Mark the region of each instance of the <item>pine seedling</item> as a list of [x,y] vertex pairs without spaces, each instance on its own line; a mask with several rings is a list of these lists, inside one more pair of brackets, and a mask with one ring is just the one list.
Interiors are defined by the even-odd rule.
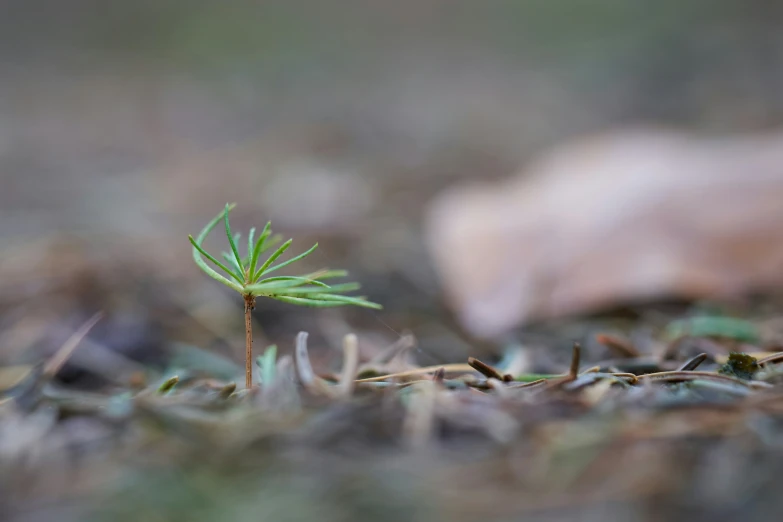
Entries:
[[[285,261],[275,263],[291,245],[292,239],[280,244],[281,238],[271,233],[271,221],[267,223],[256,239],[256,228],[251,228],[248,235],[246,255],[241,257],[238,246],[240,234],[233,235],[229,221],[229,214],[236,204],[227,204],[224,210],[208,223],[196,238],[188,236],[193,248],[193,258],[198,267],[209,276],[238,292],[244,298],[246,359],[246,388],[252,388],[252,332],[251,313],[258,297],[265,297],[291,304],[314,307],[332,307],[352,305],[381,310],[381,305],[368,301],[365,297],[344,295],[359,288],[359,283],[325,284],[324,280],[347,276],[347,272],[343,270],[322,270],[299,276],[269,276],[274,272],[306,257],[318,247],[317,243],[308,250]],[[223,220],[230,251],[222,253],[220,261],[205,250],[202,246],[206,236]],[[262,262],[262,254],[279,244],[277,248]],[[213,264],[218,270],[211,267],[207,261]]]

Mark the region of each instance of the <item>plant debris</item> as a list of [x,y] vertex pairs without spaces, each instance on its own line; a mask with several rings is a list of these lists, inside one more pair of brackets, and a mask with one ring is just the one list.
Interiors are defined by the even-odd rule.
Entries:
[[733,352],[729,354],[727,362],[717,371],[721,374],[732,376],[742,380],[752,380],[760,367],[756,358],[747,354]]
[[[611,361],[590,360],[600,353],[573,343],[570,360],[546,366],[523,361],[507,366],[508,356],[494,364],[470,356],[466,362],[420,366],[411,358],[396,359],[416,343],[410,337],[373,355],[361,352],[362,336],[345,334],[336,371],[311,356],[308,332],[299,333],[293,347],[270,345],[257,360],[259,386],[249,390],[236,387],[243,375],[240,367],[216,363],[214,375],[197,349],[181,350],[162,373],[136,376],[127,387],[113,385],[97,391],[80,390],[52,379],[47,373],[30,371],[0,401],[0,463],[5,471],[1,501],[17,516],[38,510],[23,499],[46,499],[57,508],[58,520],[252,520],[287,512],[287,520],[397,520],[401,519],[502,520],[519,517],[548,519],[598,515],[607,507],[671,518],[684,505],[703,515],[720,515],[716,498],[733,507],[743,500],[742,485],[750,473],[756,493],[772,506],[779,506],[777,484],[783,458],[778,450],[783,428],[783,375],[775,355],[762,359],[731,351],[731,342],[720,357],[671,351],[664,331],[652,350],[609,349],[622,357]],[[592,335],[604,347],[622,343]],[[24,497],[35,482],[35,496]],[[79,498],[102,498],[97,504]],[[75,339],[83,337],[88,322]]]

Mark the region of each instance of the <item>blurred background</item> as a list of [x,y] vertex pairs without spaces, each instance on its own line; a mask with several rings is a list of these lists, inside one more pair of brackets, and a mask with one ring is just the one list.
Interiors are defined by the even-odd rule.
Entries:
[[[760,132],[775,128],[783,116],[783,37],[780,33],[781,7],[774,1],[690,0],[686,2],[571,1],[261,2],[113,2],[3,1],[0,31],[0,222],[2,294],[5,321],[39,321],[50,325],[103,308],[135,337],[110,342],[158,352],[170,341],[199,343],[240,356],[238,301],[204,277],[191,265],[186,234],[196,232],[228,201],[237,201],[234,225],[244,231],[269,219],[303,251],[316,239],[323,245],[308,264],[349,268],[371,298],[386,305],[385,313],[342,311],[330,315],[261,302],[257,317],[269,342],[288,343],[299,329],[313,329],[314,322],[373,330],[387,341],[406,329],[416,334],[423,349],[436,359],[462,358],[468,348],[444,301],[439,274],[424,243],[427,209],[443,189],[468,180],[492,181],[524,174],[524,164],[574,139],[643,124],[713,135]],[[558,235],[556,224],[542,234]]]
[[[182,347],[195,347],[239,363],[243,354],[241,300],[196,269],[188,240],[229,201],[238,203],[231,222],[239,231],[271,221],[302,252],[317,240],[322,246],[303,263],[305,270],[326,266],[347,268],[369,298],[386,306],[381,312],[358,309],[316,311],[260,301],[255,314],[257,347],[274,343],[289,352],[297,331],[310,331],[313,358],[337,353],[343,334],[356,331],[369,355],[412,333],[420,364],[464,361],[468,354],[497,354],[511,344],[532,342],[537,323],[646,299],[738,296],[782,283],[778,198],[783,187],[783,47],[783,4],[772,0],[592,0],[470,1],[466,0],[330,1],[185,1],[3,0],[0,4],[0,357],[3,365],[30,364],[51,353],[86,319],[102,309],[107,314],[61,377],[80,383],[127,380],[141,365],[162,365]],[[640,218],[638,198],[649,192],[653,200]],[[550,286],[568,276],[570,292]],[[656,204],[673,201],[677,206],[655,213]],[[570,333],[556,342],[566,348],[574,337]],[[612,265],[633,251],[632,263]],[[216,233],[210,248],[225,248]],[[607,257],[584,257],[601,250]]]

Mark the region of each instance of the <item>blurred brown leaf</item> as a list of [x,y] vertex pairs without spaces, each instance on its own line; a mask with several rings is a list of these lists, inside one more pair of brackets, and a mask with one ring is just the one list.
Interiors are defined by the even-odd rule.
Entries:
[[493,336],[527,320],[584,312],[631,301],[670,297],[693,298],[730,298],[752,290],[769,290],[783,286],[783,154],[783,134],[712,138],[701,138],[673,132],[639,129],[594,137],[555,150],[502,184],[462,186],[444,193],[431,204],[426,226],[429,244],[447,296],[465,325],[477,335]]

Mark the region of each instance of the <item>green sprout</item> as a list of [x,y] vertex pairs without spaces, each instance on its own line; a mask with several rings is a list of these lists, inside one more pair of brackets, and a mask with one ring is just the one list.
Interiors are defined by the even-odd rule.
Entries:
[[[271,233],[271,221],[267,223],[256,240],[256,228],[251,228],[248,235],[246,256],[242,257],[237,246],[241,234],[233,235],[229,222],[229,213],[236,204],[227,204],[224,210],[208,223],[196,238],[188,236],[193,248],[193,258],[198,267],[209,276],[241,294],[244,300],[246,341],[246,388],[252,388],[252,336],[251,311],[255,308],[256,297],[265,297],[292,304],[315,307],[334,307],[346,305],[353,305],[381,310],[381,305],[368,301],[365,297],[342,295],[360,288],[359,283],[325,284],[324,280],[347,276],[347,272],[343,270],[321,270],[301,276],[268,276],[274,272],[306,257],[318,247],[317,243],[308,250],[285,261],[275,263],[290,246],[292,238],[281,244],[261,263],[262,254],[281,242],[281,237]],[[231,251],[222,253],[223,263],[209,253],[202,246],[206,237],[221,220],[225,222],[225,231]],[[216,266],[224,275],[211,267],[204,258]]]

